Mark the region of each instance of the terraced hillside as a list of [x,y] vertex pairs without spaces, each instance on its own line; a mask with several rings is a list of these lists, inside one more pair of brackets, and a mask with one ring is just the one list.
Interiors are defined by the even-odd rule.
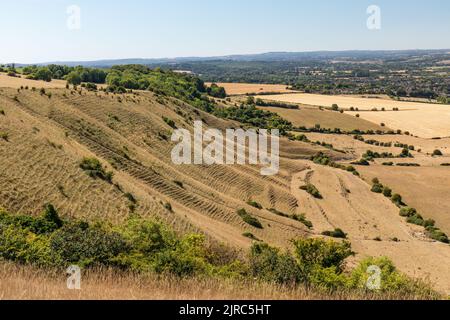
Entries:
[[[170,141],[171,128],[162,117],[173,119],[178,127],[192,130],[193,119],[202,119],[207,124],[215,128],[224,128],[238,125],[212,117],[178,100],[157,98],[150,93],[139,93],[135,95],[111,95],[57,89],[47,90],[46,95],[30,90],[0,89],[0,103],[5,115],[0,116],[0,131],[7,133],[8,137],[0,142],[0,203],[7,209],[13,212],[38,214],[46,201],[54,204],[64,215],[90,219],[107,219],[113,222],[119,222],[135,212],[141,215],[155,215],[175,226],[181,231],[202,230],[213,238],[242,247],[250,245],[252,241],[241,234],[250,232],[260,239],[281,245],[285,244],[292,238],[304,235],[309,231],[302,223],[247,205],[250,200],[258,202],[265,208],[273,208],[289,214],[296,213],[298,205],[296,198],[289,194],[291,174],[302,167],[293,160],[302,157],[306,158],[320,150],[306,144],[284,141],[281,149],[283,156],[280,175],[273,177],[262,177],[257,166],[177,166],[172,164],[170,156],[173,145]],[[98,158],[108,170],[114,171],[113,183],[89,177],[79,166],[83,157]],[[243,207],[263,223],[264,229],[257,229],[246,224],[235,212]],[[137,205],[133,205],[127,194],[132,194],[137,200]]]
[[[309,142],[281,140],[280,173],[270,177],[260,176],[260,167],[247,165],[237,166],[173,165],[170,155],[174,145],[170,140],[173,127],[184,128],[192,132],[194,120],[202,120],[206,127],[222,129],[240,127],[241,123],[218,118],[175,98],[144,91],[126,94],[116,94],[59,88],[41,90],[2,88],[0,92],[0,205],[11,212],[38,215],[45,203],[52,203],[62,215],[86,219],[90,221],[101,220],[119,223],[131,215],[154,216],[171,225],[180,232],[201,231],[209,238],[239,248],[248,248],[255,238],[280,247],[287,247],[291,239],[302,237],[323,237],[322,232],[340,228],[344,230],[356,251],[358,260],[366,256],[388,256],[405,272],[411,276],[430,279],[441,291],[450,292],[449,275],[446,266],[450,265],[450,247],[446,244],[435,242],[426,237],[422,228],[409,224],[399,216],[397,206],[383,196],[372,193],[370,185],[360,177],[340,169],[315,164],[308,159],[322,151],[331,159],[340,163],[347,163],[358,159],[367,145],[348,136],[308,134],[311,140],[339,139],[332,141],[339,150]],[[114,172],[112,181],[92,178],[79,165],[85,157],[99,159],[106,171]],[[243,209],[262,224],[262,228],[251,226],[236,212]],[[300,188],[308,184],[316,186],[323,196],[319,200]],[[339,144],[340,139],[348,139],[350,143]],[[437,219],[439,224],[446,221]]]

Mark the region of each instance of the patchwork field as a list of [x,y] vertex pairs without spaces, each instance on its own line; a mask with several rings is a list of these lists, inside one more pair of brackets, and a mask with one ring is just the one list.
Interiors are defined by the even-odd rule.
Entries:
[[[288,89],[286,85],[261,84],[240,83],[217,83],[217,85],[224,87],[228,95],[236,95],[255,94],[264,93],[262,92],[269,93],[289,93],[296,92]],[[207,85],[211,85],[211,83],[207,83]]]
[[333,129],[340,128],[341,130],[350,131],[357,129],[366,131],[367,130],[386,130],[386,127],[382,127],[378,124],[352,116],[326,110],[320,110],[314,107],[302,107],[299,109],[287,109],[271,107],[257,107],[263,110],[267,110],[278,114],[284,118],[290,121],[293,125],[298,127],[303,126],[310,128],[319,125],[323,128]]
[[[441,137],[450,137],[450,106],[446,105],[430,104],[414,102],[398,101],[386,99],[374,98],[367,98],[344,96],[333,96],[297,93],[298,94],[260,96],[264,99],[284,102],[327,107],[337,104],[341,108],[346,109],[346,113],[352,116],[359,114],[361,118],[378,125],[383,123],[392,129],[399,129],[404,131],[408,131],[415,135],[426,138]],[[360,109],[354,112],[348,111],[351,107]],[[400,111],[391,111],[397,107]],[[378,111],[370,111],[376,107]],[[383,107],[387,111],[381,111]]]

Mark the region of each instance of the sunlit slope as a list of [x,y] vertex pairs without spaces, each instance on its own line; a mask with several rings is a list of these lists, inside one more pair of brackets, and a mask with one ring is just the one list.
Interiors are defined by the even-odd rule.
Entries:
[[[0,204],[11,211],[38,214],[44,203],[51,202],[65,215],[93,219],[123,220],[132,213],[126,193],[131,193],[138,200],[135,212],[142,215],[156,215],[185,231],[199,229],[216,239],[240,246],[247,246],[252,242],[243,233],[250,232],[260,239],[284,246],[291,238],[305,235],[308,229],[299,222],[273,214],[267,210],[273,208],[288,214],[297,213],[298,205],[296,198],[289,193],[291,174],[302,169],[295,159],[306,158],[320,150],[307,144],[290,142],[283,140],[281,148],[282,157],[280,174],[273,177],[260,176],[259,166],[177,166],[172,163],[170,156],[174,144],[169,141],[173,129],[162,119],[166,117],[173,120],[179,128],[192,129],[193,119],[203,120],[206,126],[221,129],[240,126],[235,123],[225,122],[175,99],[156,97],[150,93],[139,93],[135,95],[110,95],[57,89],[51,90],[51,97],[29,90],[0,89],[0,102],[5,115],[0,117],[0,131],[8,132],[8,139],[0,141],[1,173]],[[78,167],[83,157],[96,157],[114,173],[113,184],[91,178]],[[245,223],[235,212],[242,207],[262,222],[264,229],[257,229]],[[264,209],[259,210],[246,204],[251,200],[260,203]]]

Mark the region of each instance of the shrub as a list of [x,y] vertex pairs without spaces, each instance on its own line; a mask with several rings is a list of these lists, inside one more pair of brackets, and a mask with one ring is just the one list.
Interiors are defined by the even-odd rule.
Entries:
[[321,239],[302,239],[293,241],[295,256],[297,264],[303,279],[308,280],[313,272],[323,268],[332,268],[335,273],[339,274],[343,272],[345,264],[345,259],[353,255],[354,254],[351,249],[351,244],[346,241],[340,243],[332,241],[325,241]]
[[392,196],[392,189],[391,189],[388,187],[384,187],[383,191],[383,195],[388,198],[391,198]]
[[164,204],[164,208],[169,211],[172,212],[173,212],[173,209],[171,203],[168,202]]
[[3,139],[5,141],[9,141],[9,134],[6,132],[4,132],[0,131],[0,139]]
[[90,227],[85,223],[75,223],[66,225],[61,229],[55,232],[52,236],[50,241],[50,245],[53,251],[57,253],[66,264],[76,264],[80,266],[88,266],[96,264],[113,265],[112,259],[121,253],[125,252],[129,249],[124,240],[118,233],[113,232],[109,232],[98,226]]
[[244,222],[254,227],[259,229],[263,229],[263,227],[260,221],[259,220],[248,213],[247,213],[245,209],[239,209],[237,212],[238,215],[242,218]]
[[405,207],[400,209],[400,216],[405,217],[411,217],[417,214],[417,210],[415,208]]
[[129,193],[125,193],[124,195],[131,203],[136,204],[137,202],[137,201],[133,194]]
[[308,228],[311,229],[313,228],[313,223],[311,221],[307,220],[305,214],[299,214],[301,215],[295,214],[289,217],[292,218],[292,219],[302,223],[303,224]]
[[44,210],[40,217],[33,217],[25,215],[17,215],[15,216],[4,213],[0,213],[0,222],[17,226],[24,229],[27,229],[31,232],[38,235],[45,234],[49,234],[62,227],[63,223],[53,205],[49,204],[44,206]]
[[398,194],[394,194],[391,199],[393,203],[400,207],[404,205],[402,198],[402,196]]
[[99,178],[106,181],[112,184],[113,172],[107,172],[102,165],[98,159],[92,158],[85,158],[81,161],[80,166],[80,168],[86,172],[90,177],[95,178]]
[[270,282],[284,284],[293,284],[298,283],[301,279],[300,271],[294,258],[288,253],[280,253],[279,249],[274,248],[264,243],[255,243],[251,248],[249,257],[250,271],[251,275],[265,281]]
[[251,201],[251,200],[247,202],[247,204],[260,210],[263,208],[262,205],[255,201]]
[[423,295],[428,297],[432,296],[437,297],[431,288],[427,285],[421,282],[413,280],[398,272],[392,261],[385,257],[381,257],[379,258],[367,258],[360,262],[356,268],[351,273],[349,279],[349,287],[355,289],[361,289],[366,290],[369,279],[372,275],[372,274],[368,272],[370,266],[377,266],[381,271],[380,292],[389,292],[402,293],[406,295],[413,294]]
[[257,241],[261,241],[259,239],[250,232],[244,232],[242,235],[247,238]]
[[412,216],[410,216],[407,218],[407,222],[413,224],[421,226],[424,226],[425,224],[425,222],[423,218],[420,214],[416,214]]
[[383,193],[384,187],[381,183],[377,182],[374,181],[378,181],[378,179],[374,179],[373,183],[374,183],[372,187],[371,191],[375,193]]
[[172,128],[175,129],[176,129],[176,125],[174,121],[173,120],[166,117],[163,117],[163,121]]
[[184,186],[183,182],[175,180],[176,181],[173,181],[175,184],[181,188],[184,188]]
[[320,193],[319,191],[313,184],[309,183],[307,185],[303,186],[300,187],[300,189],[305,191],[314,197],[314,198],[319,199],[323,199],[323,197]]
[[2,109],[0,109],[0,115],[1,115],[5,116],[6,114],[4,110]]
[[442,151],[441,151],[437,149],[433,151],[433,156],[443,156],[443,155]]
[[427,236],[434,240],[445,243],[450,243],[450,241],[447,235],[443,232],[437,228],[433,226],[430,226],[426,228],[426,232]]
[[346,239],[347,237],[347,235],[342,229],[338,228],[333,231],[326,231],[322,232],[322,235],[330,237],[337,238]]

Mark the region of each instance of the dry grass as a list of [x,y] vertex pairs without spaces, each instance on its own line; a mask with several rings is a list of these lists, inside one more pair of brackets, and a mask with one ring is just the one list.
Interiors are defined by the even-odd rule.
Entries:
[[[115,173],[114,180],[126,192],[131,192],[138,199],[137,214],[144,216],[153,214],[180,231],[201,231],[212,238],[239,248],[247,248],[252,242],[241,234],[250,231],[258,238],[273,245],[286,247],[292,238],[318,235],[323,231],[340,227],[347,232],[359,257],[367,255],[386,255],[395,261],[401,270],[412,276],[423,278],[429,277],[443,291],[450,292],[449,253],[448,246],[433,243],[399,217],[397,208],[382,196],[371,193],[369,185],[360,179],[343,171],[324,167],[314,167],[310,161],[299,161],[325,149],[305,143],[281,141],[282,154],[280,175],[262,178],[256,166],[174,166],[170,158],[171,146],[160,134],[170,135],[170,128],[162,119],[162,115],[191,130],[189,118],[198,118],[195,108],[168,100],[162,103],[150,93],[118,96],[90,93],[83,91],[81,95],[66,89],[48,89],[52,94],[51,99],[30,90],[0,89],[0,104],[6,115],[0,115],[0,130],[9,133],[8,141],[0,140],[0,205],[12,212],[38,214],[45,202],[52,202],[62,215],[91,220],[100,219],[117,223],[130,215],[129,204],[120,189],[103,181],[90,179],[78,166],[84,156],[97,157]],[[427,171],[417,174],[414,168],[405,168],[411,177],[399,176],[392,186],[403,185],[408,190],[398,189],[414,204],[410,197],[421,203],[444,203],[448,196],[448,179],[436,182],[437,177],[427,181]],[[193,286],[194,281],[184,283],[166,280],[166,288],[161,297],[172,295],[179,284],[179,297],[208,297],[203,291],[211,290],[211,297],[226,297],[214,289],[217,284]],[[286,213],[306,213],[307,218],[313,221],[314,229],[309,231],[300,223],[247,205],[248,200],[254,200],[266,208],[273,208]],[[125,275],[117,285],[111,284],[111,291],[119,297],[152,297],[150,291],[136,285],[136,290],[130,294],[125,290],[134,280]],[[349,117],[336,112],[320,111],[316,109],[308,121],[315,124],[318,120],[336,121],[329,126],[354,126]],[[297,188],[302,179],[311,179],[325,198],[320,201],[311,199]],[[365,144],[352,145],[352,137],[344,137],[350,139],[334,146],[349,152],[341,158],[357,157],[363,149],[376,149]],[[244,223],[235,212],[242,207],[263,223],[264,229],[256,230]],[[224,129],[236,125],[201,112],[200,115],[210,127]],[[425,191],[414,195],[414,185],[407,179],[415,180],[423,191],[429,182],[439,186],[439,197],[434,197]],[[448,155],[448,140],[430,140],[425,150],[432,150],[436,145]],[[221,283],[228,297],[245,298],[245,291],[238,295],[235,284],[229,287]],[[58,281],[50,279],[46,284],[48,297],[59,288]],[[148,289],[164,287],[159,281],[149,279]],[[265,287],[247,285],[249,292],[265,292]],[[14,283],[24,283],[27,276],[7,283],[12,289]],[[36,285],[27,295],[38,295],[41,289]],[[325,141],[333,135],[317,135],[315,140]],[[163,207],[166,202],[171,202],[174,212],[169,212]],[[304,170],[314,170],[313,176],[302,177]],[[96,295],[108,297],[104,287]],[[404,240],[398,244],[389,240],[394,237]],[[272,291],[269,286],[268,291],[275,298],[283,298]],[[92,287],[96,288],[97,278],[92,277]],[[382,242],[372,240],[377,236],[382,236]],[[301,292],[293,296],[300,299],[304,297]],[[416,141],[416,148],[426,140]],[[173,182],[182,181],[183,188]],[[398,139],[413,139],[398,135]],[[442,216],[448,211],[442,206]],[[13,291],[18,292],[25,290],[20,287]]]
[[[115,173],[113,181],[121,186],[124,192],[130,192],[139,200],[135,212],[141,215],[155,215],[181,231],[202,231],[213,238],[240,248],[247,248],[252,242],[241,234],[251,231],[260,239],[282,246],[288,245],[290,239],[304,236],[306,229],[301,223],[277,216],[266,210],[258,210],[247,205],[250,199],[259,202],[266,208],[274,207],[283,212],[296,213],[296,200],[289,192],[289,174],[300,167],[291,162],[289,168],[283,168],[278,176],[268,178],[260,175],[259,166],[177,166],[172,163],[170,155],[173,146],[161,137],[162,133],[170,138],[170,127],[162,120],[162,116],[172,119],[178,124],[191,123],[188,119],[197,117],[193,108],[185,105],[181,114],[177,105],[169,101],[165,105],[159,104],[151,93],[139,93],[139,96],[122,95],[120,103],[117,96],[91,93],[84,91],[80,94],[64,89],[46,90],[52,93],[51,98],[29,90],[0,89],[0,103],[6,114],[0,117],[0,129],[9,133],[9,142],[0,141],[0,165],[2,177],[0,181],[0,205],[11,212],[38,214],[45,203],[50,201],[63,215],[91,220],[100,219],[115,222],[124,221],[131,213],[128,201],[120,189],[104,181],[91,179],[78,167],[82,157],[95,157]],[[244,207],[270,228],[254,231],[236,215],[236,210]],[[287,139],[282,141],[283,156],[289,157],[303,154],[307,157],[319,149],[305,144],[302,149],[290,149]],[[232,124],[205,114],[201,114],[207,123],[217,128],[229,128]],[[170,202],[175,212],[169,212],[163,207],[166,202]],[[178,186],[174,181],[182,181],[183,187]]]
[[[265,93],[267,92],[272,93],[284,93],[295,92],[288,89],[286,85],[262,84],[238,83],[216,83],[220,86],[224,87],[228,95],[239,95]],[[207,85],[211,85],[211,83],[207,83]]]
[[403,196],[406,203],[418,210],[424,217],[434,219],[439,227],[446,233],[450,235],[450,203],[442,199],[450,199],[450,169],[447,167],[420,167],[416,168],[398,167],[387,168],[379,165],[373,165],[373,166],[361,168],[361,172],[367,180],[377,177],[385,184]]
[[[446,105],[431,104],[416,102],[397,101],[384,98],[366,98],[347,96],[337,96],[299,93],[297,94],[292,94],[265,96],[261,96],[263,99],[317,106],[330,107],[334,104],[338,104],[340,108],[348,109],[352,107],[359,108],[360,111],[346,112],[352,116],[359,114],[361,118],[378,125],[383,123],[389,128],[407,131],[424,138],[441,137],[446,137],[450,136],[450,107]],[[377,108],[379,112],[371,112],[372,108]],[[398,112],[392,111],[394,108],[400,108]],[[380,111],[385,108],[385,112]]]
[[374,123],[345,114],[343,114],[326,110],[320,110],[316,108],[301,107],[299,110],[268,107],[259,107],[257,108],[274,112],[278,114],[287,120],[293,123],[294,126],[304,126],[308,128],[313,127],[318,123],[323,128],[332,129],[339,128],[342,130],[351,131],[357,129],[366,131],[367,130],[386,130],[386,129]]
[[52,80],[51,82],[47,82],[38,80],[31,80],[20,77],[11,77],[4,73],[0,73],[0,87],[11,88],[18,88],[27,86],[30,88],[34,87],[39,88],[65,88],[67,82],[63,80]]
[[251,281],[226,280],[206,278],[181,279],[172,277],[131,274],[126,274],[111,270],[100,270],[92,271],[82,274],[81,290],[68,290],[66,284],[66,277],[63,272],[59,273],[49,270],[39,270],[31,267],[19,266],[9,263],[0,263],[0,300],[139,300],[330,300],[381,299],[423,299],[428,297],[421,297],[392,294],[379,295],[360,292],[344,292],[327,293],[302,287],[294,288]]

